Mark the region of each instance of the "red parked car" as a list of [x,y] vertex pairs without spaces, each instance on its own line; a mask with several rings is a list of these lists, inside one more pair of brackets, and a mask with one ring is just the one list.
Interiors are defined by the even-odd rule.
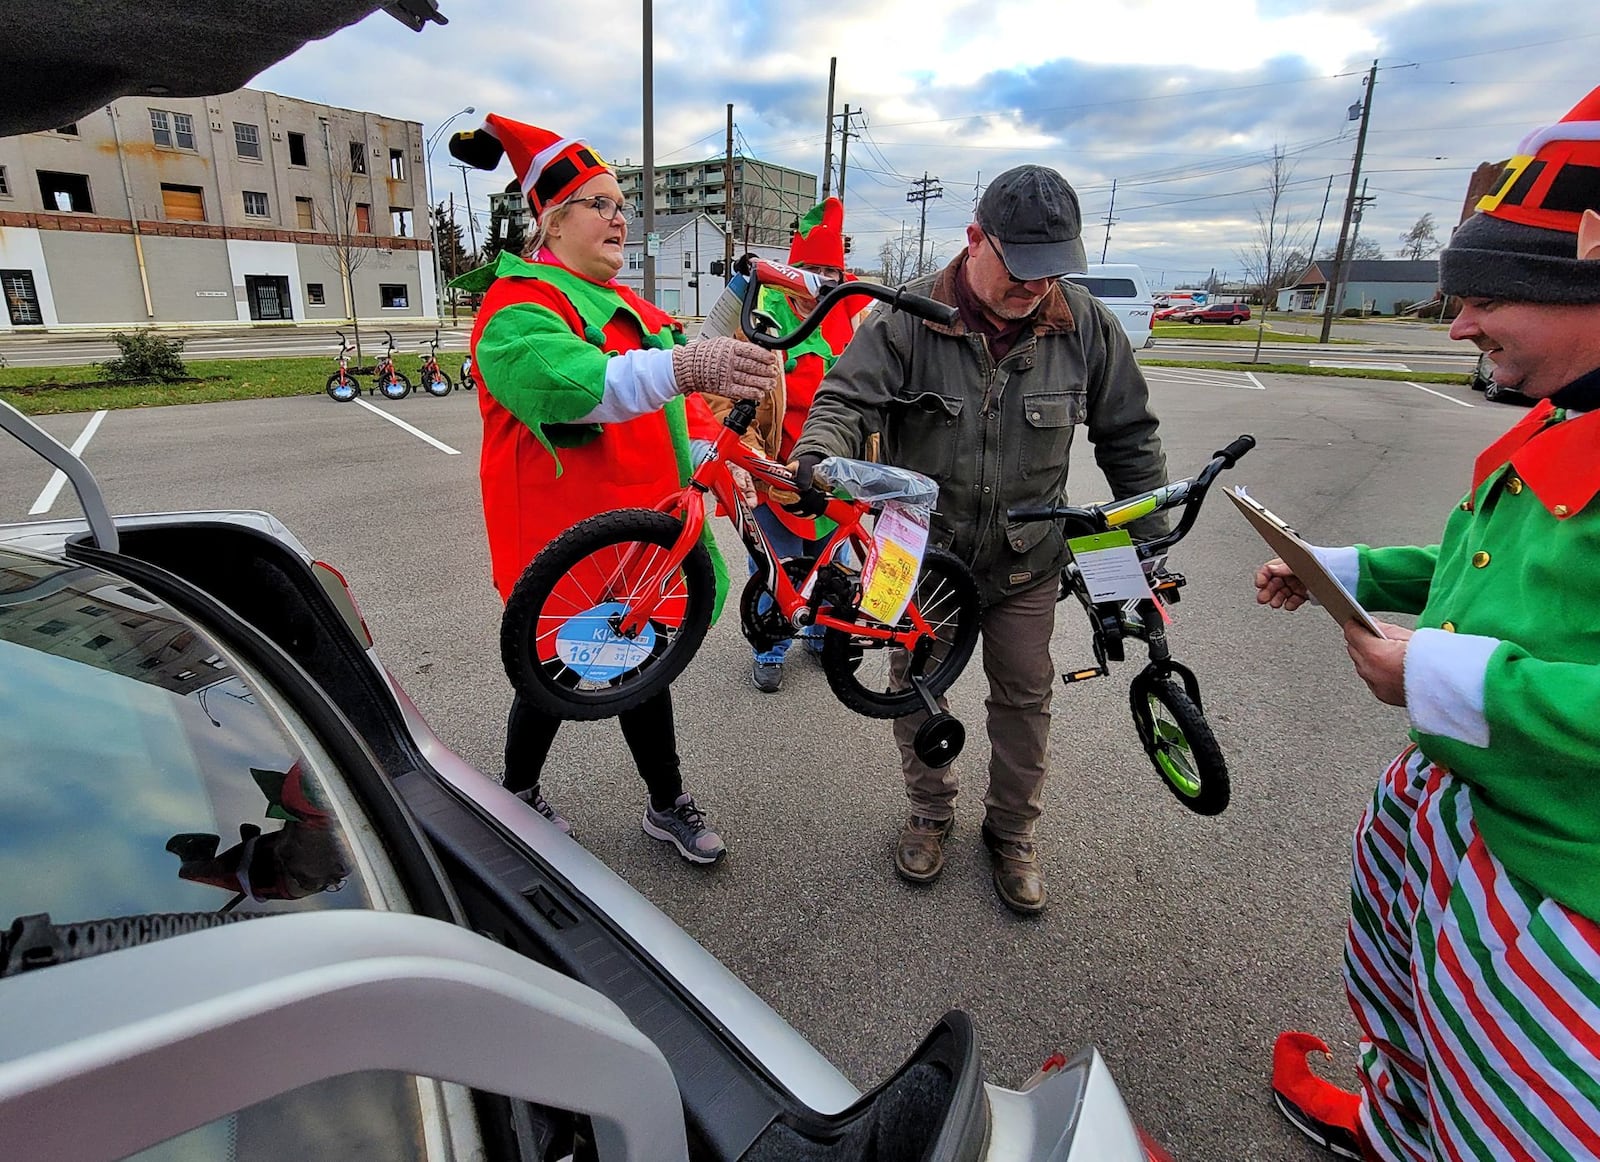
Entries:
[[1226,323],[1236,325],[1251,319],[1251,311],[1249,305],[1241,302],[1228,303],[1214,303],[1194,308],[1175,317],[1190,324],[1207,323]]

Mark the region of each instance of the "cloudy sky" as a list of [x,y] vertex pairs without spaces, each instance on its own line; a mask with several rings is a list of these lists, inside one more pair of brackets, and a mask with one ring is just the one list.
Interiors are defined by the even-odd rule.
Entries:
[[[1504,159],[1528,129],[1558,120],[1600,80],[1600,30],[1585,0],[863,0],[781,4],[733,0],[654,0],[655,147],[658,164],[722,155],[727,102],[735,104],[736,151],[821,174],[829,57],[839,58],[835,102],[867,111],[849,151],[846,201],[855,259],[866,265],[884,240],[918,226],[907,183],[927,173],[941,180],[944,197],[929,203],[928,239],[944,258],[957,246],[980,185],[1010,166],[1028,162],[1056,166],[1080,191],[1091,260],[1140,263],[1159,287],[1217,272],[1237,277],[1259,234],[1255,213],[1264,200],[1265,158],[1280,147],[1292,164],[1287,217],[1311,241],[1332,183],[1318,251],[1336,240],[1358,126],[1348,115],[1374,58],[1380,62],[1363,173],[1373,198],[1360,229],[1391,255],[1420,214],[1432,212],[1443,240],[1458,218],[1468,177],[1481,161]],[[440,0],[450,25],[413,33],[382,12],[300,52],[255,79],[255,88],[422,121],[426,134],[467,104],[481,116],[458,118],[451,132],[492,111],[586,139],[611,160],[642,159],[642,2],[553,4],[537,0]],[[480,232],[486,220],[486,194],[511,178],[509,168],[497,175],[469,175]],[[432,159],[440,190],[461,187],[441,138]],[[1107,244],[1113,180],[1117,196]]]

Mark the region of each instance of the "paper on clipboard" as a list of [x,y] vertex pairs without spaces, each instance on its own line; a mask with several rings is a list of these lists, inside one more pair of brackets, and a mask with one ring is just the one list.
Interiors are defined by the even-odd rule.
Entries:
[[1380,638],[1385,636],[1375,621],[1345,588],[1338,578],[1326,569],[1311,549],[1285,522],[1248,495],[1243,486],[1225,490],[1228,497],[1279,557],[1290,566],[1314,598],[1342,626],[1354,619]]

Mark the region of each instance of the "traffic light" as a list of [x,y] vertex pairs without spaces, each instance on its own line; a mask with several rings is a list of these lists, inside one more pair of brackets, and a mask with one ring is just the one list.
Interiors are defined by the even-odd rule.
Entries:
[[847,234],[843,236],[843,252],[847,255],[851,253],[852,245],[852,239],[850,235]]
[[725,267],[723,260],[712,260],[709,265],[708,270],[709,274],[716,276],[723,276]]

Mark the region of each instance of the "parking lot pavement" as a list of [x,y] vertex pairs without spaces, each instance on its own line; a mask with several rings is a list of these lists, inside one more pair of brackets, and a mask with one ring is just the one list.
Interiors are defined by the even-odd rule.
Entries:
[[1253,373],[1245,372],[1190,368],[1149,367],[1144,369],[1145,379],[1152,384],[1232,388],[1255,390],[1264,390],[1264,385]]
[[[899,883],[890,860],[905,801],[887,724],[854,716],[832,698],[816,662],[796,651],[777,696],[755,692],[733,602],[673,691],[686,781],[727,839],[731,856],[715,869],[693,868],[639,832],[644,793],[614,723],[570,723],[558,737],[542,786],[592,849],[694,934],[865,1088],[899,1064],[943,1011],[960,1006],[976,1018],[991,1078],[1016,1085],[1055,1049],[1098,1044],[1138,1119],[1178,1158],[1306,1162],[1320,1156],[1277,1119],[1266,1084],[1273,1038],[1282,1028],[1314,1029],[1335,1047],[1338,1079],[1352,1081],[1353,1031],[1339,979],[1351,830],[1382,766],[1404,742],[1404,714],[1376,703],[1354,676],[1335,625],[1315,608],[1288,615],[1256,606],[1249,580],[1266,547],[1218,496],[1170,560],[1190,580],[1169,635],[1175,656],[1194,668],[1234,779],[1233,806],[1213,820],[1190,815],[1164,790],[1139,748],[1128,713],[1127,684],[1141,662],[1136,650],[1109,677],[1058,689],[1041,841],[1051,905],[1037,920],[1015,919],[995,898],[978,832],[986,758],[981,667],[976,658],[950,695],[969,732],[961,798],[944,878],[922,891]],[[476,478],[480,423],[474,398],[373,403],[457,451],[452,456],[378,416],[319,396],[108,413],[85,451],[115,511],[224,506],[267,509],[348,577],[385,660],[446,741],[479,767],[497,773],[509,691],[498,661],[498,600],[490,585]],[[1429,543],[1468,484],[1473,456],[1524,414],[1518,408],[1466,407],[1401,383],[1259,374],[1264,390],[1151,376],[1170,472],[1184,476],[1241,431],[1261,443],[1223,482],[1241,484],[1317,543]],[[20,449],[0,444],[0,521],[23,517],[49,476]],[[1052,652],[1062,669],[1088,661],[1090,639],[1077,606],[1061,606]],[[1089,450],[1080,443],[1071,478],[1075,501],[1107,496]],[[70,444],[88,416],[46,416],[45,428]],[[718,534],[737,589],[743,580],[739,548],[723,525]],[[69,491],[52,512],[75,512]],[[1442,394],[1475,403],[1465,386]]]

